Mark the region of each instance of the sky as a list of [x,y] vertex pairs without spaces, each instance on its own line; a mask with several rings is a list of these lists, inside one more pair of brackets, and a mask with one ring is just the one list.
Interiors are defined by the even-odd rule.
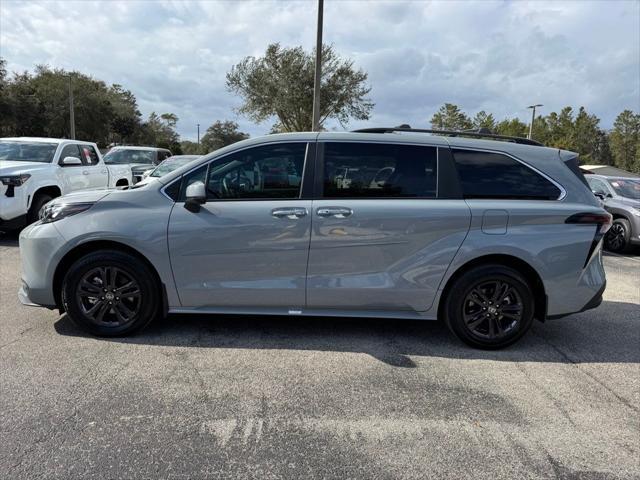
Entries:
[[[640,1],[429,1],[325,0],[323,43],[332,44],[338,53],[369,74],[370,98],[375,104],[370,121],[352,121],[347,128],[408,124],[426,129],[434,112],[445,102],[455,103],[470,115],[484,109],[499,119],[517,117],[528,123],[531,114],[526,105],[542,103],[542,115],[566,106],[583,107],[600,118],[602,127],[610,129],[617,114],[626,109],[640,111]],[[255,124],[235,112],[242,100],[225,89],[225,74],[245,56],[261,56],[269,43],[314,48],[317,8],[316,0],[280,1],[32,1],[0,0],[0,55],[7,60],[9,71],[32,70],[37,63],[79,71],[110,83],[117,83],[132,91],[145,118],[151,111],[178,115],[178,130],[183,138],[195,140],[198,122],[203,130],[216,120],[234,120],[251,136],[267,133],[273,121]],[[329,122],[325,127],[341,129],[340,124]]]

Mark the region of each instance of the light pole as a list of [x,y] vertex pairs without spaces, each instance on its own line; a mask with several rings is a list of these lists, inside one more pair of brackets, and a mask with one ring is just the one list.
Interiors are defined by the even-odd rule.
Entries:
[[323,0],[318,0],[317,32],[316,47],[315,69],[314,84],[313,112],[312,115],[312,131],[320,131],[320,99],[321,77],[322,45],[323,13]]
[[200,141],[200,125],[198,122],[197,127],[197,144],[199,147]]
[[526,108],[532,109],[532,117],[529,129],[528,139],[532,139],[532,135],[533,125],[535,118],[535,112],[537,107],[539,107],[544,106],[541,104],[534,104],[536,105],[531,105]]
[[75,134],[75,126],[74,105],[74,101],[72,85],[71,80],[71,74],[68,78],[69,86],[69,97],[70,119],[70,136],[73,141],[76,137]]

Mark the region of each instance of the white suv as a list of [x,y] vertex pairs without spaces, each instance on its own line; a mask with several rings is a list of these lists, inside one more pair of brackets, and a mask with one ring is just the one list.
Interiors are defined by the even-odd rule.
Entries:
[[0,230],[10,230],[18,228],[37,220],[39,210],[48,202],[56,197],[79,190],[132,185],[131,170],[126,166],[106,166],[95,143],[64,139],[22,137],[22,138],[0,138]]

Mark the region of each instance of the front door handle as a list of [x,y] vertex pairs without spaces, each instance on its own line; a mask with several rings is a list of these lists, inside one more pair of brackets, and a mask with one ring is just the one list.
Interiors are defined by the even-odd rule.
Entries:
[[345,218],[350,216],[353,214],[353,210],[349,208],[345,207],[321,207],[317,209],[317,215],[321,217],[325,217]]
[[89,171],[85,170],[82,172],[84,175],[88,175],[89,173]]
[[272,216],[279,218],[284,218],[295,219],[300,218],[305,216],[309,213],[306,208],[296,207],[290,208],[276,208],[271,211]]

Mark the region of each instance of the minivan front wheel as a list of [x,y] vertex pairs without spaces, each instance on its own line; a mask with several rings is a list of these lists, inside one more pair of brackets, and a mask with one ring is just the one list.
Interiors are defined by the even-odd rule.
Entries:
[[532,324],[534,311],[534,300],[532,291],[525,278],[515,270],[501,265],[486,265],[473,268],[456,279],[450,289],[445,303],[446,322],[451,331],[461,340],[474,347],[488,349],[496,349],[505,347],[517,341],[528,331]]
[[134,256],[127,253],[113,250],[103,250],[86,255],[73,263],[64,279],[62,287],[62,297],[65,309],[73,322],[82,329],[92,334],[102,336],[123,336],[143,328],[157,315],[159,298],[152,273],[144,262]]

